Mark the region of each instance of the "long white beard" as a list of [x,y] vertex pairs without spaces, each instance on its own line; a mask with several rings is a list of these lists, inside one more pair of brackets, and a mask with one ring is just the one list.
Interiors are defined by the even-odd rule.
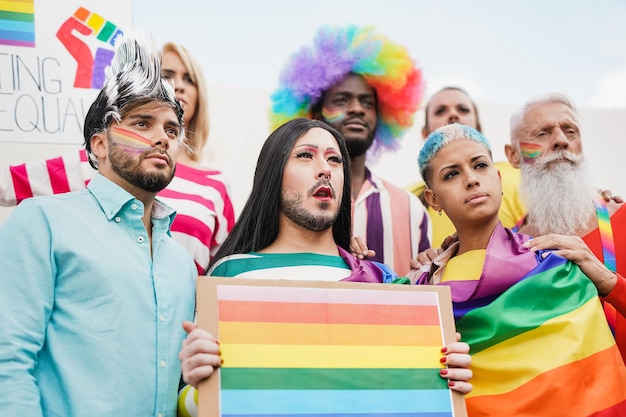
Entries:
[[582,155],[577,155],[567,151],[559,151],[537,159],[532,163],[525,163],[521,165],[522,177],[520,189],[521,195],[528,209],[528,224],[541,235],[550,233],[571,234],[580,234],[588,231],[590,220],[594,213],[593,199],[597,193],[589,180],[587,165]]

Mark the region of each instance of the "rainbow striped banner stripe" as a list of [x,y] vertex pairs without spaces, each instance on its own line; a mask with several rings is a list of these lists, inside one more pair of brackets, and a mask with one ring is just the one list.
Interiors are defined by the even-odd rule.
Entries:
[[[277,287],[254,284],[260,280],[249,280],[253,285],[216,285],[219,339],[224,363],[220,371],[220,391],[221,417],[251,416],[398,417],[442,417],[455,415],[452,396],[445,380],[439,376],[441,352],[444,340],[440,310],[441,302],[436,291],[403,291],[404,286],[397,286],[397,290],[376,290],[381,284],[343,284],[338,288],[331,287],[334,283],[322,283],[328,287],[289,286],[283,282]],[[220,279],[221,283],[237,279]],[[200,403],[202,407],[202,386]]]
[[[545,260],[500,295],[488,296],[454,304],[457,328],[472,350],[473,391],[465,397],[469,416],[501,416],[505,415],[526,416],[626,416],[626,370],[605,319],[595,287],[579,268],[559,257],[550,254]],[[467,285],[467,281],[447,282],[454,296],[456,284]]]
[[31,47],[35,47],[34,0],[4,0],[0,2],[0,44],[14,46]]

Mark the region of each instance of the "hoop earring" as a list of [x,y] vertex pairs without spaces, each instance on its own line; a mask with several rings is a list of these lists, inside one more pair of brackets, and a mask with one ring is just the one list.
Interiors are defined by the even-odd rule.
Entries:
[[441,208],[438,212],[439,216],[442,216],[442,210]]

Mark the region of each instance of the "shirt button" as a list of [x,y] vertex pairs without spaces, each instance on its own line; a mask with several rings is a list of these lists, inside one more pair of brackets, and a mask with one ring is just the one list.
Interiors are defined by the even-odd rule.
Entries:
[[160,315],[159,317],[159,321],[161,322],[165,322],[165,315]]
[[138,205],[133,203],[132,205],[131,203],[131,208],[132,210],[136,210],[138,209]]
[[115,217],[114,221],[117,223],[120,223],[121,222],[121,218],[119,217]]
[[165,368],[166,366],[166,362],[164,361],[160,361],[159,365],[160,365],[161,368]]
[[144,242],[144,238],[143,236],[139,236],[137,239],[137,240],[139,243],[143,243]]

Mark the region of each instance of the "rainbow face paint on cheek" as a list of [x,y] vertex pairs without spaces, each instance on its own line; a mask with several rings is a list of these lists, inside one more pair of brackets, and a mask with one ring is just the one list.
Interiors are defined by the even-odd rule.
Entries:
[[150,140],[143,136],[133,131],[116,126],[114,126],[109,129],[109,136],[114,145],[119,147],[129,153],[140,154],[152,147]]
[[342,120],[346,117],[346,113],[341,110],[337,110],[333,111],[331,110],[327,110],[324,106],[321,111],[321,113],[324,119],[327,123],[334,123],[338,122]]
[[520,152],[522,157],[525,162],[531,162],[542,155],[543,150],[541,145],[536,143],[528,142],[520,142],[519,147],[520,145]]

